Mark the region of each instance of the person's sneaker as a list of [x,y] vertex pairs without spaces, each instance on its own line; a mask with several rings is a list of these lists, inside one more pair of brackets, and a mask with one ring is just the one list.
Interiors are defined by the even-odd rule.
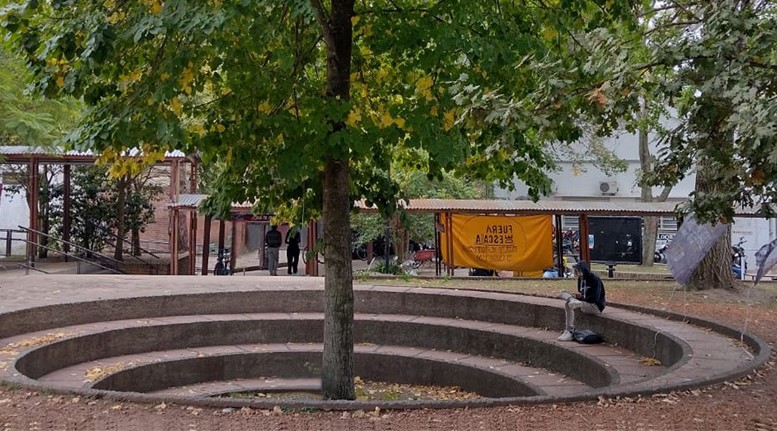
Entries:
[[582,305],[582,301],[579,300],[575,298],[570,298],[567,300],[567,304],[573,309],[579,309]]
[[572,341],[574,338],[572,332],[568,331],[570,330],[566,330],[556,339],[559,341]]

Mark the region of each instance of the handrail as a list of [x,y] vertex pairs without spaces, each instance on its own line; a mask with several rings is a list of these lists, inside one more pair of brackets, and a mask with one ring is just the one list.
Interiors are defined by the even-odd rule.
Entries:
[[[99,263],[88,260],[76,255],[59,250],[54,249],[44,245],[35,243],[26,239],[25,238],[24,242],[29,244],[33,244],[39,247],[41,247],[53,252],[93,265],[112,272],[118,274],[124,274],[124,272],[120,270],[99,264]],[[20,264],[21,266],[26,268],[31,269],[42,272],[48,274],[47,272],[26,264]],[[109,257],[98,254],[100,253],[95,253],[95,255],[110,259]]]
[[0,229],[0,233],[5,233],[5,235],[0,235],[0,242],[5,241],[5,245],[4,256],[9,257],[12,252],[12,245],[14,241],[22,241],[23,239],[14,237],[14,233],[20,233],[24,234],[25,232],[23,230],[13,229]]
[[[119,239],[119,236],[107,229],[101,226],[94,224],[90,224],[91,226],[96,228],[109,235],[115,239]],[[160,257],[149,251],[141,247],[140,246],[140,251],[150,255],[158,259],[162,259]],[[123,243],[133,246],[132,242],[122,237]],[[132,255],[133,257],[138,259],[147,264],[151,264],[151,263],[141,259],[137,256]],[[110,244],[113,245],[115,248],[115,244]]]
[[20,263],[19,266],[24,268],[30,270],[30,269],[36,271],[41,272],[48,275],[49,273],[46,271],[40,269],[33,266],[28,265],[23,263]]
[[[122,264],[122,262],[102,254],[57,237],[40,231],[22,226],[18,226],[20,229],[44,236],[50,239],[53,239],[69,245],[80,251],[90,253],[102,260],[107,260],[117,264]],[[61,254],[67,257],[72,257],[78,260],[89,263],[107,270],[123,274],[123,271],[117,269],[104,266],[80,257],[76,255],[59,250],[54,249],[25,239],[26,243],[41,247],[53,252]]]

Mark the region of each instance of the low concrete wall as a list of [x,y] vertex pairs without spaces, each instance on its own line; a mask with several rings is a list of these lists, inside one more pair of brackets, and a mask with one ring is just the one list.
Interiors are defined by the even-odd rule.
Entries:
[[[145,326],[108,331],[65,339],[30,351],[18,359],[15,365],[17,370],[33,380],[64,367],[109,357],[163,350],[171,350],[223,345],[303,343],[323,343],[323,317],[298,316],[294,319],[270,320],[228,320]],[[618,383],[617,375],[596,360],[572,350],[520,335],[468,328],[462,323],[454,327],[433,323],[386,320],[376,317],[366,320],[357,320],[354,325],[354,343],[416,347],[488,357],[495,357],[567,374],[593,387],[603,387]]]
[[[183,315],[260,313],[281,312],[288,313],[323,312],[323,298],[320,290],[267,290],[252,292],[238,292],[146,297],[60,305],[29,309],[0,315],[0,338],[57,327],[103,321]],[[356,290],[355,295],[355,309],[356,313],[395,314],[455,318],[531,327],[562,329],[564,318],[563,308],[522,302],[520,295],[496,295],[492,297],[473,297],[458,291],[429,290],[385,291],[377,290]],[[654,357],[669,367],[683,360],[686,346],[670,334],[656,334],[654,330],[609,318],[578,313],[578,322],[581,327],[588,327],[604,335],[605,339],[648,357]],[[538,352],[536,356],[543,356],[546,352]],[[313,332],[321,332],[319,327]]]

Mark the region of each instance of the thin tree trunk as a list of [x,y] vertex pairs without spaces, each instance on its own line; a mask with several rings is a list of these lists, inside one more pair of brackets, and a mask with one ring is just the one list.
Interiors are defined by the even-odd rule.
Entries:
[[140,230],[137,228],[133,228],[131,231],[132,253],[132,255],[137,256],[141,256],[140,235]]
[[[644,227],[642,246],[642,265],[648,267],[652,267],[654,263],[655,246],[658,230],[658,217],[654,216],[643,217]],[[643,127],[639,132],[638,140],[640,167],[643,174],[648,174],[653,172],[653,158],[650,152],[647,129]],[[641,184],[641,202],[664,202],[668,197],[672,187],[665,187],[659,197],[654,197],[652,187],[646,184]],[[646,103],[643,99],[642,106],[641,115],[643,119],[648,116]]]
[[[322,392],[325,399],[355,399],[353,359],[353,310],[354,302],[352,278],[350,213],[352,204],[349,192],[349,164],[347,151],[343,151],[339,157],[333,156],[326,161],[324,172],[323,195],[325,278],[324,341],[322,364]],[[350,78],[352,47],[352,22],[354,0],[332,0],[329,18],[320,0],[311,0],[327,46],[327,97],[348,101],[350,94]],[[334,131],[342,130],[345,125],[340,122],[332,124]]]
[[[642,244],[642,265],[648,267],[652,267],[654,262],[655,244],[657,234],[658,222],[658,218],[654,216],[643,217],[644,227],[644,232]],[[640,164],[643,175],[652,171],[651,155],[649,150],[649,146],[647,130],[643,128],[639,133],[638,139]],[[653,202],[653,197],[652,186],[645,184],[641,184],[641,198],[642,202]],[[642,116],[646,114],[646,109],[643,104]]]
[[123,258],[123,240],[125,236],[125,220],[126,210],[125,205],[127,188],[128,184],[126,177],[123,177],[118,180],[118,189],[117,208],[116,233],[114,259],[121,261]]

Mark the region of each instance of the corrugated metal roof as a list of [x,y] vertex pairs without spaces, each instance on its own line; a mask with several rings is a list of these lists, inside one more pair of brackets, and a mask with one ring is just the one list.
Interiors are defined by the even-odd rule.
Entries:
[[182,194],[178,196],[176,201],[168,204],[168,207],[173,208],[198,208],[200,205],[208,196],[207,194]]
[[[526,200],[469,200],[447,199],[410,199],[404,208],[410,212],[421,213],[440,213],[444,212],[461,213],[514,214],[595,215],[629,216],[662,215],[673,215],[678,202],[656,202],[648,203],[624,200],[612,201],[583,201],[541,200],[537,202]],[[739,216],[746,216],[753,217],[757,215],[755,210],[740,209],[735,213]],[[355,206],[366,212],[373,212],[376,208],[368,208],[364,202],[360,200]]]
[[[82,157],[93,158],[99,154],[91,150],[81,151],[72,150],[66,151],[61,147],[47,148],[32,146],[17,146],[0,146],[0,155],[9,156],[23,156],[36,155],[56,157]],[[173,159],[187,157],[184,153],[178,150],[165,152],[165,157]],[[134,148],[127,151],[130,157],[134,157],[140,154],[140,149]]]
[[[168,203],[168,208],[181,208],[196,209],[210,196],[206,194],[180,194],[175,202]],[[232,212],[243,213],[248,213],[253,208],[253,204],[247,201],[240,203],[233,203],[231,209]]]
[[[410,213],[445,213],[512,214],[588,215],[613,216],[649,216],[674,215],[676,206],[681,202],[655,202],[649,203],[624,200],[620,201],[579,201],[543,200],[536,202],[525,200],[478,200],[436,199],[412,199],[403,207]],[[201,194],[181,194],[175,202],[167,205],[172,208],[197,208],[209,195]],[[254,204],[246,202],[232,204],[232,212],[239,213],[250,212]],[[740,209],[735,212],[738,217],[759,217],[755,209]],[[376,207],[367,207],[364,201],[357,201],[355,207],[366,213],[376,212]]]

